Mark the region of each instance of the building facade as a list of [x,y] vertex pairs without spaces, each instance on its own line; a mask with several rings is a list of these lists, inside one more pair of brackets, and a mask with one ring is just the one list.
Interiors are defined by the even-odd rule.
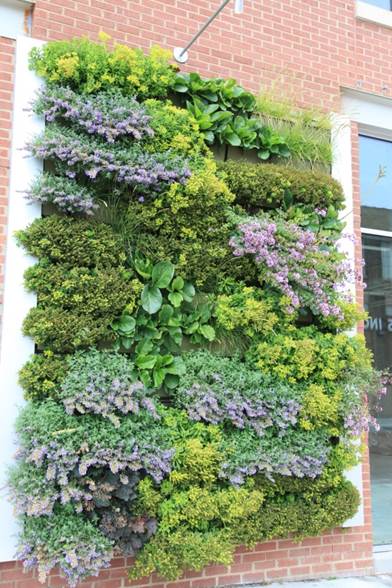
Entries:
[[[244,13],[236,16],[229,5],[194,45],[184,71],[196,70],[206,77],[233,77],[244,86],[256,92],[263,86],[293,96],[299,106],[315,106],[336,114],[333,174],[343,183],[347,201],[347,218],[357,238],[352,254],[359,269],[365,256],[367,289],[364,301],[371,315],[364,328],[378,366],[383,368],[391,365],[392,283],[392,181],[389,176],[392,158],[392,6],[389,0],[291,0],[287,2],[246,0]],[[23,38],[31,38],[32,43],[84,35],[96,40],[99,31],[106,31],[115,41],[146,49],[155,43],[168,48],[185,45],[198,28],[218,6],[213,0],[66,0],[0,0],[0,283],[7,269],[18,263],[7,243],[7,235],[13,230],[11,198],[13,173],[28,173],[16,153],[17,138],[25,132],[18,107],[18,85],[22,77],[29,75],[23,52]],[[381,432],[370,437],[371,459],[365,457],[361,468],[352,474],[362,494],[362,511],[344,530],[336,529],[325,535],[294,543],[287,539],[260,544],[253,550],[239,549],[231,566],[211,566],[198,573],[189,573],[180,581],[163,583],[159,578],[151,577],[134,582],[127,581],[126,568],[129,563],[120,557],[97,578],[80,584],[86,588],[118,588],[128,586],[195,588],[343,575],[358,575],[387,570],[392,558],[392,509],[389,494],[392,487],[392,408],[386,401],[381,421]],[[8,546],[11,530],[3,528],[5,536],[0,566],[0,588],[33,588],[40,585],[37,578],[24,574],[20,563],[12,560]],[[52,574],[46,586],[62,586],[64,580]],[[5,332],[8,319],[4,310],[3,347],[7,342]],[[14,317],[24,313],[20,308],[14,308]],[[357,291],[358,300],[363,301],[363,292]],[[7,392],[1,383],[1,396]]]

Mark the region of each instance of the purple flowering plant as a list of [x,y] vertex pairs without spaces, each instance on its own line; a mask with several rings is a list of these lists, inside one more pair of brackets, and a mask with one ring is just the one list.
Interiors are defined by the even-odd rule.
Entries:
[[152,137],[154,133],[150,125],[150,117],[143,105],[139,104],[133,97],[125,96],[115,89],[88,96],[83,96],[75,92],[70,87],[56,86],[46,86],[41,89],[33,105],[33,109],[36,114],[44,116],[46,122],[51,123],[56,121],[69,122],[84,132],[104,138],[109,143],[114,143],[117,139],[124,138],[140,141],[144,138]]
[[382,403],[392,383],[392,374],[387,370],[381,371],[372,369],[370,366],[363,365],[353,370],[348,370],[347,375],[343,384],[343,389],[341,409],[341,417],[343,421],[344,430],[347,436],[352,437],[359,437],[371,431],[380,431],[380,425],[376,417],[383,411]]
[[237,358],[229,358],[213,355],[206,351],[195,351],[183,355],[186,371],[180,378],[180,382],[176,392],[176,401],[178,406],[186,410],[191,420],[202,421],[213,424],[229,424],[239,429],[251,428],[258,436],[264,436],[269,428],[279,436],[284,436],[288,430],[297,424],[303,393],[302,386],[288,386],[270,379],[242,362]]
[[126,356],[116,352],[102,351],[91,349],[85,352],[79,352],[69,357],[67,364],[67,372],[61,384],[59,395],[68,414],[97,414],[110,419],[115,426],[120,426],[119,414],[138,414],[144,410],[150,413],[154,419],[159,419],[155,403],[151,396],[151,392],[137,379],[135,367],[132,361]]
[[24,569],[29,570],[37,568],[40,582],[45,583],[48,575],[54,567],[59,566],[65,576],[70,587],[74,588],[84,578],[92,575],[97,576],[101,570],[109,567],[113,554],[113,542],[109,539],[98,529],[94,523],[76,513],[68,506],[61,506],[52,517],[24,517],[17,555],[18,559],[24,560]]
[[92,216],[99,206],[95,199],[95,194],[85,187],[80,185],[73,179],[61,176],[57,176],[49,173],[45,173],[37,177],[26,194],[26,198],[31,202],[48,203],[54,204],[60,211],[70,214],[80,213]]
[[268,286],[277,291],[287,300],[287,312],[292,313],[299,308],[309,308],[313,313],[325,317],[332,316],[343,320],[343,314],[338,302],[349,282],[355,279],[355,275],[343,253],[339,252],[330,240],[326,237],[287,221],[280,215],[273,216],[265,213],[256,218],[250,218],[239,222],[237,234],[231,237],[230,242],[235,257],[249,255],[253,258],[259,269],[259,279],[262,285]]
[[311,431],[303,431],[292,428],[283,437],[275,435],[272,430],[267,431],[265,435],[261,437],[249,429],[240,432],[234,430],[226,433],[222,443],[226,458],[221,467],[220,476],[235,485],[243,484],[248,477],[261,474],[272,480],[278,475],[288,477],[314,479],[321,475],[327,463],[331,447],[327,432],[323,430]]
[[36,158],[53,161],[57,172],[71,179],[82,177],[95,181],[105,179],[135,190],[139,193],[154,194],[159,193],[174,182],[185,183],[191,174],[187,160],[170,152],[150,154],[145,152],[137,145],[130,147],[111,145],[91,137],[81,135],[74,130],[53,123],[41,134],[26,145],[26,149]]
[[[49,400],[39,404],[29,403],[20,414],[17,424],[18,443],[17,459],[19,464],[30,464],[40,469],[49,484],[55,484],[60,489],[67,489],[74,479],[86,480],[98,470],[110,472],[115,475],[123,476],[123,484],[128,484],[128,476],[135,472],[147,473],[157,482],[161,481],[170,471],[173,452],[165,430],[156,418],[144,409],[137,415],[123,415],[120,419],[120,423],[116,426],[107,419],[91,414],[78,416],[68,415],[61,405]],[[80,502],[79,498],[70,492],[68,498],[62,497],[63,502]]]

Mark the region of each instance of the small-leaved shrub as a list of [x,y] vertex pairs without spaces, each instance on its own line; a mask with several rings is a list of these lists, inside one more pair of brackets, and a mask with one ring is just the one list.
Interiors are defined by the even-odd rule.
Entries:
[[264,209],[282,207],[288,195],[290,194],[295,205],[310,204],[321,209],[327,208],[331,205],[338,209],[342,208],[344,201],[344,197],[342,189],[338,182],[326,174],[316,172],[302,171],[291,167],[281,166],[275,164],[263,165],[257,165],[239,161],[229,161],[218,164],[219,170],[223,172],[223,176],[229,188],[235,196],[235,202],[241,205],[247,212],[252,214]]

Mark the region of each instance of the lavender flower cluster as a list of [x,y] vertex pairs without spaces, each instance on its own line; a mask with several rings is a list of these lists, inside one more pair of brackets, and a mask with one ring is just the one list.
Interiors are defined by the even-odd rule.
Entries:
[[56,504],[73,504],[77,512],[81,512],[91,501],[93,497],[89,489],[84,487],[79,481],[71,480],[68,485],[58,485],[51,481],[47,481],[44,469],[35,467],[35,465],[23,463],[21,460],[18,467],[15,471],[9,483],[10,495],[15,508],[15,512],[19,515],[26,515],[30,517],[52,516]]
[[184,409],[192,420],[208,422],[212,424],[229,423],[238,429],[251,428],[261,437],[268,430],[273,429],[278,436],[283,436],[287,430],[296,425],[302,404],[303,390],[301,386],[286,386],[281,383],[271,381],[258,371],[253,369],[237,358],[227,358],[213,355],[204,351],[188,352],[184,357],[186,372],[181,377],[176,393],[176,403]]
[[125,414],[131,413],[139,414],[142,409],[147,410],[154,419],[159,419],[155,404],[150,393],[140,381],[136,381],[134,364],[126,356],[118,353],[92,349],[86,352],[80,352],[69,357],[67,373],[61,385],[60,397],[63,401],[67,414],[82,413],[98,414],[111,420],[115,426],[120,426],[120,421],[116,413]]
[[[386,395],[392,383],[392,376],[390,372],[386,371],[381,372],[374,370],[369,370],[363,369],[347,375],[346,381],[343,390],[343,420],[344,428],[350,437],[358,437],[373,430],[377,432],[380,430],[380,425],[377,419],[377,415],[382,412],[382,401]],[[367,373],[368,378],[362,377]]]
[[299,226],[280,219],[273,221],[267,214],[258,219],[251,219],[238,225],[239,234],[231,238],[229,242],[235,256],[240,257],[247,255],[253,256],[261,271],[260,279],[282,293],[289,301],[287,311],[291,313],[301,306],[310,308],[314,314],[343,318],[341,309],[336,303],[338,290],[343,289],[348,277],[348,267],[346,262],[337,263],[337,251],[328,246],[328,243],[311,231],[303,229]]
[[97,210],[98,205],[94,200],[94,195],[86,188],[81,186],[73,180],[65,177],[56,176],[48,172],[37,177],[30,189],[26,194],[26,198],[31,202],[48,203],[54,204],[62,211],[69,214],[80,213],[89,215],[93,215],[95,210]]
[[234,485],[239,485],[245,482],[246,477],[261,474],[272,480],[277,475],[301,478],[305,477],[313,479],[321,474],[327,462],[331,447],[326,434],[318,431],[306,432],[292,430],[283,438],[270,434],[263,437],[256,436],[252,431],[244,431],[239,434],[234,432],[225,439],[227,455],[231,457],[223,463],[221,468],[220,477],[227,479]]
[[48,575],[54,567],[59,566],[67,579],[69,586],[73,588],[84,578],[91,575],[97,576],[101,570],[109,567],[113,554],[113,544],[91,522],[65,509],[59,511],[49,519],[45,519],[45,524],[38,518],[29,520],[22,532],[17,554],[17,558],[24,560],[24,568],[28,570],[38,568],[38,578],[41,583],[45,583]]
[[91,139],[87,139],[68,129],[64,129],[53,125],[42,134],[26,145],[26,149],[36,158],[54,160],[59,172],[63,173],[69,178],[74,179],[79,174],[86,176],[91,180],[105,178],[131,187],[142,193],[161,192],[169,185],[176,182],[184,184],[191,174],[186,160],[174,155],[169,151],[163,153],[151,154],[144,152],[138,147],[126,149],[112,147],[111,149],[104,145]]
[[187,411],[189,418],[198,421],[202,420],[214,424],[223,423],[228,421],[241,430],[249,426],[259,435],[263,435],[266,429],[270,427],[276,428],[281,436],[291,426],[296,425],[301,405],[296,399],[280,397],[278,393],[274,395],[272,390],[267,392],[268,399],[263,398],[265,391],[259,390],[259,398],[248,396],[246,390],[241,392],[225,387],[224,381],[221,385],[221,377],[217,374],[213,374],[212,378],[218,386],[218,391],[206,383],[195,382],[189,389],[180,391],[181,397],[180,403]]
[[89,470],[93,468],[108,468],[112,473],[137,471],[142,469],[152,476],[156,482],[160,482],[170,471],[170,463],[173,453],[173,449],[164,449],[147,444],[143,445],[128,437],[118,441],[116,448],[105,447],[104,439],[101,447],[98,443],[90,444],[88,438],[75,449],[71,449],[64,446],[61,441],[51,441],[47,444],[41,445],[33,438],[31,442],[31,448],[22,448],[17,455],[27,463],[32,463],[37,467],[43,467],[45,472],[45,478],[48,482],[52,481],[62,486],[68,486],[73,475],[86,476]]
[[145,108],[132,97],[123,96],[119,91],[102,92],[92,96],[81,95],[66,87],[55,86],[53,87],[46,87],[40,91],[33,107],[36,113],[44,116],[47,122],[53,122],[59,120],[68,121],[79,127],[91,135],[97,135],[104,138],[107,142],[112,143],[120,137],[131,138],[138,141],[145,137],[151,137],[155,134],[149,125],[151,117],[147,114]]
[[44,470],[46,481],[55,483],[63,487],[67,486],[74,477],[84,476],[93,468],[109,469],[113,474],[143,471],[159,482],[170,472],[173,452],[166,431],[148,412],[142,411],[137,415],[121,416],[119,427],[115,427],[111,422],[94,415],[70,416],[66,414],[62,406],[51,400],[37,404],[30,404],[21,412],[17,425],[19,443],[18,458],[22,461]]

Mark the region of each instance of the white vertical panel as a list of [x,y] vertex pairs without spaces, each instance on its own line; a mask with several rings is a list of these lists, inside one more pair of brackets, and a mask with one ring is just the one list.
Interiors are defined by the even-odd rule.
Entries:
[[[332,169],[332,176],[341,183],[345,197],[345,207],[340,216],[346,224],[344,232],[351,238],[342,239],[339,245],[340,250],[345,252],[353,268],[355,268],[354,219],[353,200],[352,157],[351,122],[349,117],[345,115],[333,115],[332,122],[332,133],[333,151],[334,159]],[[354,517],[345,522],[343,526],[348,527],[362,526],[364,522],[363,485],[363,477],[362,464],[358,464],[357,466],[346,472],[346,477],[359,491],[361,498],[361,503],[357,512]],[[355,282],[347,286],[355,297]]]
[[23,148],[27,141],[44,128],[44,122],[26,111],[41,81],[28,68],[28,56],[30,49],[43,43],[26,37],[18,37],[16,47],[16,56],[11,161],[5,272],[4,302],[2,318],[2,333],[0,355],[0,488],[2,488],[0,498],[0,523],[1,527],[0,552],[0,561],[13,560],[15,553],[17,523],[13,515],[11,504],[6,500],[4,487],[8,467],[12,462],[15,451],[14,438],[14,424],[18,409],[23,401],[22,391],[17,382],[18,371],[34,351],[33,340],[22,336],[22,322],[30,308],[36,304],[35,295],[24,290],[23,283],[24,270],[34,262],[15,242],[14,232],[25,227],[41,214],[39,205],[28,204],[22,193],[30,184],[35,175],[42,171],[42,162],[26,156]]

